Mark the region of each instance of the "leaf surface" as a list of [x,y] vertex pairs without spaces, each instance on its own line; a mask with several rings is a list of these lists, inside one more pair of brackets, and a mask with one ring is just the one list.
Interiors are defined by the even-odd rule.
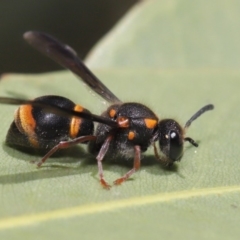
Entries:
[[[239,207],[240,179],[239,168],[239,106],[240,72],[237,68],[240,60],[238,40],[240,36],[237,30],[240,20],[236,10],[238,6],[238,1],[207,1],[195,2],[183,1],[146,1],[135,7],[93,51],[87,62],[96,75],[123,101],[134,101],[143,103],[153,109],[160,118],[176,118],[182,125],[203,105],[213,103],[216,108],[197,119],[188,130],[187,135],[199,142],[199,149],[186,144],[184,158],[171,169],[167,170],[158,165],[154,160],[152,148],[145,154],[141,170],[122,186],[114,187],[109,191],[103,190],[98,181],[97,166],[93,157],[87,153],[86,147],[81,145],[71,150],[64,152],[48,161],[42,168],[38,169],[29,162],[42,156],[22,152],[4,145],[6,133],[13,118],[14,106],[0,105],[1,116],[0,139],[2,146],[0,153],[1,158],[0,179],[1,197],[0,204],[0,235],[2,239],[64,239],[68,238],[77,239],[177,239],[239,239],[240,234],[239,225],[240,216]],[[84,106],[94,113],[99,114],[106,109],[106,103],[91,94],[70,72],[63,72],[31,75],[5,75],[1,82],[0,95],[28,98],[50,94],[62,95]],[[124,163],[104,162],[104,172],[107,180],[111,182],[128,171],[132,163]],[[210,47],[204,48],[204,42]]]

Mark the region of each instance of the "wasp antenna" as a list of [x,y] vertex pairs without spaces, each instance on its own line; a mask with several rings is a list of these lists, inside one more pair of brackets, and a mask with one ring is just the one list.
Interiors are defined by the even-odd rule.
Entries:
[[192,122],[200,116],[207,111],[212,110],[214,109],[214,105],[213,104],[209,104],[203,107],[194,114],[186,123],[184,129],[186,129],[190,126]]

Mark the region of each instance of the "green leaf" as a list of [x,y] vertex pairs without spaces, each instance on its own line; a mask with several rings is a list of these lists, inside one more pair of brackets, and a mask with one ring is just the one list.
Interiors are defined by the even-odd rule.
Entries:
[[[144,155],[142,168],[129,181],[108,191],[102,189],[98,181],[97,166],[93,157],[88,154],[85,146],[80,146],[57,155],[49,160],[42,168],[38,169],[29,162],[42,156],[22,152],[4,145],[6,133],[13,118],[15,106],[0,105],[1,116],[0,139],[2,146],[0,153],[1,158],[0,179],[1,195],[0,206],[0,235],[1,239],[134,239],[240,239],[239,222],[240,218],[239,209],[240,178],[239,169],[239,108],[240,71],[236,68],[239,64],[239,26],[238,1],[171,1],[147,1],[141,3],[126,16],[110,34],[106,36],[88,59],[89,66],[104,83],[123,101],[137,101],[145,104],[155,111],[160,118],[176,118],[182,125],[201,107],[208,103],[214,103],[216,109],[201,116],[188,130],[187,135],[199,142],[199,149],[186,144],[184,157],[174,168],[167,170],[161,167],[154,160],[152,148]],[[55,94],[65,96],[89,109],[94,113],[99,114],[106,109],[106,104],[91,94],[71,73],[63,71],[56,73],[29,75],[5,75],[1,80],[0,96],[14,96],[28,98],[49,94]],[[111,182],[125,173],[131,168],[131,164],[106,162],[104,166],[104,173],[107,180]]]
[[240,38],[239,30],[240,26],[239,16],[240,2],[236,0],[232,0],[228,1],[224,0],[199,1],[183,0],[178,1],[174,0],[168,1],[156,0],[154,1],[145,1],[134,8],[119,24],[112,32],[103,39],[97,47],[88,62],[92,67],[124,67],[143,67],[164,69],[181,68],[238,68],[240,64],[240,48],[239,44]]

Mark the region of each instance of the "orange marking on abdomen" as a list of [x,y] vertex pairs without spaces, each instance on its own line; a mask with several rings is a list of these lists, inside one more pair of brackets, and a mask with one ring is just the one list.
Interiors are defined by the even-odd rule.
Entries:
[[16,125],[20,132],[27,136],[29,141],[32,146],[37,148],[39,146],[36,133],[35,134],[36,122],[32,114],[32,105],[24,105],[19,107],[15,114],[15,121]]
[[[72,117],[70,125],[70,131],[69,133],[71,138],[76,138],[80,130],[82,119],[78,117]],[[81,112],[85,109],[83,107],[79,105],[75,105],[74,110],[74,111]]]

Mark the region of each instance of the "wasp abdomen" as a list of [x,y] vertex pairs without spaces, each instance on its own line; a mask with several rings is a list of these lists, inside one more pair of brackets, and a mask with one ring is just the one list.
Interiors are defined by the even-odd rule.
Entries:
[[[14,121],[11,125],[6,138],[6,143],[13,145],[21,145],[19,146],[49,149],[53,147],[61,141],[65,141],[71,139],[81,136],[92,135],[93,131],[93,122],[90,120],[84,119],[77,117],[71,117],[63,116],[56,114],[48,112],[40,107],[33,106],[29,104],[30,105],[23,105],[18,108],[15,114]],[[44,96],[34,99],[40,102],[49,103],[49,104],[58,106],[59,107],[80,112],[90,112],[79,105],[77,105],[70,100],[64,97],[50,95],[52,96]]]

